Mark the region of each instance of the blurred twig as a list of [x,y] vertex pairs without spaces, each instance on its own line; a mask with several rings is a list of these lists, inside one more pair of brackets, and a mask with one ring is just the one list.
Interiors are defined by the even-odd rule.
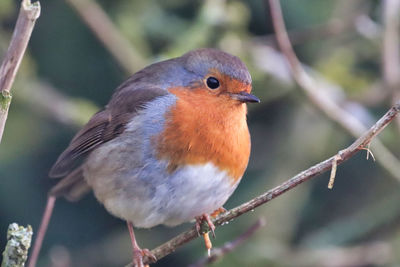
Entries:
[[392,248],[392,245],[384,242],[374,242],[348,247],[339,247],[333,246],[326,248],[310,249],[294,250],[290,250],[284,254],[277,254],[281,265],[288,266],[307,267],[311,266],[328,267],[348,267],[371,266],[389,266],[395,254]]
[[[290,40],[293,45],[298,45],[307,42],[315,40],[319,40],[325,38],[332,38],[336,37],[341,34],[355,30],[355,17],[350,20],[345,21],[337,19],[333,19],[324,24],[313,26],[303,29],[297,30],[293,30],[288,33]],[[256,38],[257,42],[265,43],[271,46],[277,46],[276,37],[274,33],[259,38]]]
[[15,223],[9,225],[7,233],[7,244],[5,249],[3,253],[3,258],[2,262],[1,267],[23,267],[27,259],[28,253],[31,243],[32,233],[32,229],[29,224],[26,228]]
[[393,191],[396,193],[388,192],[386,193],[384,198],[374,200],[373,204],[369,203],[362,207],[347,215],[331,220],[326,224],[311,232],[299,242],[299,246],[306,247],[312,247],[316,248],[330,246],[341,246],[359,241],[371,236],[379,232],[385,231],[389,228],[388,225],[396,225],[400,218],[400,206],[398,205],[400,198],[397,193],[397,189]]
[[40,2],[31,3],[30,0],[23,0],[21,3],[21,7],[11,41],[0,69],[0,143],[2,138],[11,100],[11,87],[13,83],[24,54],[37,18],[40,16]]
[[[390,90],[393,97],[393,104],[400,99],[400,29],[400,0],[386,0],[381,3],[383,3],[383,9],[384,31],[383,35],[382,56],[382,64],[383,76],[386,87]],[[398,117],[397,122],[398,129],[400,130],[400,121]]]
[[[324,161],[319,163],[300,173],[280,185],[249,201],[218,216],[213,222],[215,226],[219,226],[268,202],[282,194],[294,188],[298,185],[330,169],[336,156],[336,155]],[[336,161],[338,165],[342,163],[350,158],[359,151],[364,149],[396,116],[400,111],[400,103],[395,105],[378,121],[367,131],[352,144],[345,149],[338,152],[340,159]],[[198,237],[195,227],[192,228],[192,229],[182,233],[169,241],[150,251],[155,255],[157,259],[160,259],[171,253],[184,244]],[[145,258],[145,262],[150,262],[150,259]],[[126,266],[133,266],[131,263]]]
[[[54,88],[51,84],[32,78],[29,79],[29,89],[25,86],[15,93],[16,96],[34,111],[51,118],[62,124],[74,127],[75,128],[82,127],[99,108],[93,103],[88,100],[77,98],[72,98],[62,94],[58,88]],[[34,94],[28,92],[30,91],[34,92]]]
[[[342,108],[330,97],[326,94],[322,88],[319,88],[317,82],[305,71],[297,57],[290,42],[285,26],[279,1],[277,0],[268,0],[273,24],[280,49],[287,59],[293,76],[295,80],[304,91],[311,102],[327,115],[331,119],[339,124],[351,134],[356,137],[366,130],[366,128],[361,121],[356,118],[353,114]],[[400,181],[400,163],[396,157],[395,157],[377,138],[372,146],[374,153],[379,163],[387,170],[398,180]]]
[[124,38],[105,12],[95,0],[66,0],[66,2],[72,6],[77,12],[81,18],[93,32],[114,57],[127,74],[132,74],[144,67],[147,61],[141,56],[139,52],[135,50],[128,40]]
[[197,262],[193,264],[189,265],[189,267],[202,267],[217,261],[219,259],[226,255],[226,254],[231,252],[239,246],[246,241],[259,229],[264,226],[265,226],[265,219],[263,218],[259,218],[256,223],[255,223],[251,226],[249,228],[246,232],[242,233],[239,237],[232,241],[225,243],[222,247],[213,249],[210,257],[206,257],[201,259]]

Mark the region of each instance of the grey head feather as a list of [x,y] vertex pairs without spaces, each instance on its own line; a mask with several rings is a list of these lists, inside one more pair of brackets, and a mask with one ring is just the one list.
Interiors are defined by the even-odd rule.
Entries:
[[208,74],[209,70],[214,68],[226,75],[230,76],[243,82],[249,84],[252,82],[250,74],[247,68],[243,62],[237,57],[222,51],[215,49],[209,48],[200,49],[191,51],[185,54],[181,57],[184,62],[186,69],[191,72],[199,75],[203,77]]
[[[120,91],[131,90],[136,88],[155,87],[166,90],[172,87],[188,86],[194,82],[201,81],[208,74],[211,69],[216,69],[222,73],[228,75],[245,83],[251,84],[251,77],[247,68],[243,62],[237,57],[217,49],[209,48],[204,48],[191,51],[180,57],[152,64],[133,75],[117,89],[113,97],[117,95]],[[135,84],[134,88],[130,85]]]

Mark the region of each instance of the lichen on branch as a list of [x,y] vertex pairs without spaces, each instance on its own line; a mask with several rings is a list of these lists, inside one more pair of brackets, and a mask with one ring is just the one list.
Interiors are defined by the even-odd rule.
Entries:
[[0,93],[0,112],[7,111],[10,105],[12,97],[10,92],[4,91]]
[[28,257],[28,251],[30,247],[33,231],[32,233],[32,228],[29,224],[26,228],[15,223],[9,224],[7,235],[7,244],[5,249],[3,253],[3,258],[2,262],[1,267],[23,267]]

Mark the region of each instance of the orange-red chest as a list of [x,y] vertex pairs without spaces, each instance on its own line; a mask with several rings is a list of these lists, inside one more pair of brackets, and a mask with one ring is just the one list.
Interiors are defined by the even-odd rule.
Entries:
[[173,172],[181,166],[189,164],[193,165],[204,164],[211,162],[218,168],[227,172],[232,178],[232,184],[241,178],[247,166],[250,153],[250,136],[248,130],[246,119],[246,105],[235,102],[223,97],[219,97],[202,90],[191,90],[179,88],[174,88],[169,90],[173,94],[177,96],[177,100],[176,104],[166,115],[166,119],[165,130],[158,136],[156,141],[158,154],[159,158],[165,159],[169,161],[169,171]]

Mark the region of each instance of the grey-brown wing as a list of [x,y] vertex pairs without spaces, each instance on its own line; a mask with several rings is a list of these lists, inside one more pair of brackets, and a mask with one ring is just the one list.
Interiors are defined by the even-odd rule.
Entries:
[[59,157],[49,173],[49,177],[62,177],[67,175],[73,171],[79,161],[100,145],[114,138],[123,132],[126,125],[146,103],[160,96],[167,94],[164,89],[156,88],[130,89],[129,87],[124,90],[118,90],[114,95],[107,107],[103,110],[95,114],[83,128],[74,137],[67,148]]

